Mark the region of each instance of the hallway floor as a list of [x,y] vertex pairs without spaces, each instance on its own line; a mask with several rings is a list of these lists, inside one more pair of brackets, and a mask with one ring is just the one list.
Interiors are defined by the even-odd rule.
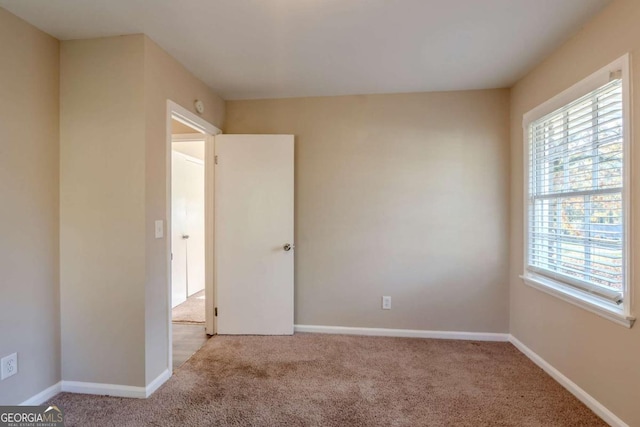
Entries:
[[200,323],[205,324],[205,291],[203,290],[188,297],[186,301],[178,305],[172,309],[172,321],[174,322],[195,324]]
[[175,370],[185,362],[206,343],[209,338],[206,334],[204,324],[200,325],[196,324],[189,324],[173,323],[173,369]]

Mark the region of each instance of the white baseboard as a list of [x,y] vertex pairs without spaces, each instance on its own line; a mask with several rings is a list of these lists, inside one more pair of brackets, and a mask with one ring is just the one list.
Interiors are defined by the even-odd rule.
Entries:
[[477,332],[441,331],[416,330],[402,329],[372,328],[349,327],[333,326],[299,325],[294,325],[294,332],[300,332],[334,334],[351,335],[396,337],[422,338],[462,340],[485,341],[496,341],[505,342],[509,341],[509,334],[505,333]]
[[606,422],[613,427],[629,427],[629,426],[593,397],[564,375],[536,353],[516,338],[511,335],[509,340],[513,345],[566,389]]
[[139,398],[146,398],[150,396],[163,384],[172,376],[168,369],[167,369],[145,387],[97,383],[80,382],[76,381],[61,381],[53,385],[24,401],[19,405],[26,406],[40,405],[53,397],[60,392],[64,392],[122,397]]
[[61,392],[62,382],[58,382],[28,399],[19,404],[22,406],[33,406],[40,405],[50,399],[54,396]]
[[150,396],[162,385],[171,377],[171,372],[167,369],[162,372],[159,376],[146,386],[146,397]]
[[139,398],[143,399],[148,397],[152,394],[165,382],[172,376],[168,369],[164,371],[155,379],[145,387],[113,384],[97,383],[70,381],[62,381],[62,391],[65,392],[120,397],[135,398]]
[[141,398],[146,398],[146,387],[122,385],[100,383],[96,383],[73,381],[62,381],[62,391],[65,392],[98,395],[102,395],[118,397]]

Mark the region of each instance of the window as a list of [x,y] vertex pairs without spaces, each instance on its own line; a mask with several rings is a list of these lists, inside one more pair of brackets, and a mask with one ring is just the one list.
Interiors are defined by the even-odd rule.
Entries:
[[630,327],[633,319],[630,315],[628,276],[627,220],[628,190],[628,149],[627,112],[628,57],[624,57],[524,116],[525,135],[528,145],[526,167],[528,171],[526,222],[525,272],[523,277],[527,283]]

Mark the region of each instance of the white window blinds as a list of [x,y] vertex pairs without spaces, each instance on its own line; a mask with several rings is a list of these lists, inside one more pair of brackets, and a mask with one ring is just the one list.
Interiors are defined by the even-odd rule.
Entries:
[[620,304],[623,300],[624,280],[624,235],[623,182],[623,121],[622,80],[615,79],[607,84],[556,111],[532,122],[529,127],[529,208],[527,262],[529,271],[566,283]]

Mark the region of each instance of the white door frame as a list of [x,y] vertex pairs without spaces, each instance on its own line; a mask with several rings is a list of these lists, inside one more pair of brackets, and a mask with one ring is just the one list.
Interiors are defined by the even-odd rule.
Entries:
[[[214,313],[215,296],[214,279],[214,193],[214,169],[215,157],[214,136],[221,133],[221,130],[190,111],[171,100],[167,100],[166,129],[166,148],[165,152],[166,168],[166,206],[167,240],[166,249],[167,271],[167,283],[166,292],[168,309],[167,313],[168,339],[168,372],[173,373],[172,336],[171,278],[171,205],[172,201],[171,194],[171,185],[172,181],[171,170],[171,155],[173,138],[172,133],[172,118],[201,132],[193,137],[200,139],[204,136],[205,144],[205,289],[206,317],[205,330],[207,334],[212,335],[216,333],[216,325]],[[185,140],[183,135],[180,140]]]

